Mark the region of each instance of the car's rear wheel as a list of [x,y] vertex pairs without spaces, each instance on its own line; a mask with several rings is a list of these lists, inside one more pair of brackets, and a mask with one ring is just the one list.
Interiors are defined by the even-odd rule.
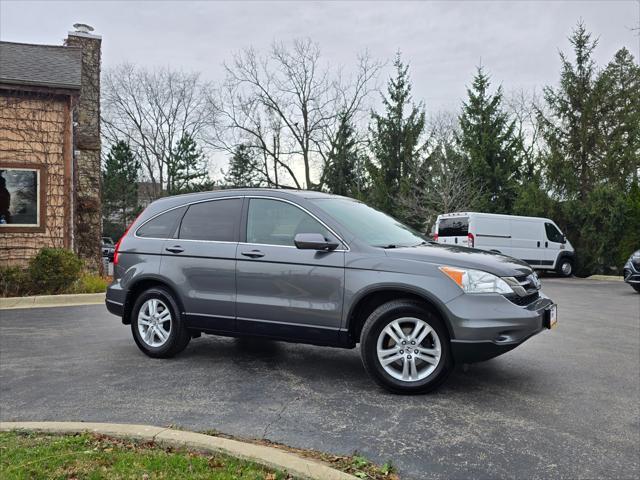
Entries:
[[556,272],[560,275],[564,277],[570,277],[573,272],[573,263],[571,259],[567,258],[561,258],[558,263],[556,268]]
[[142,351],[149,356],[157,358],[166,358],[171,357],[185,349],[191,337],[179,314],[180,311],[171,293],[162,287],[155,287],[145,291],[137,298],[132,311],[131,320],[131,328],[135,342]]
[[438,387],[451,372],[453,365],[448,335],[445,327],[439,317],[423,307],[420,303],[410,300],[396,300],[384,304],[375,310],[366,321],[361,334],[361,355],[366,370],[379,385],[394,393],[425,393]]
[[635,284],[631,286],[635,289],[636,292],[640,293],[640,285]]

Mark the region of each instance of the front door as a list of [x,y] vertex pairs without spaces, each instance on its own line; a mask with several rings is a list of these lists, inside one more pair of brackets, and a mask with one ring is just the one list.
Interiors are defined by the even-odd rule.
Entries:
[[219,199],[191,204],[184,215],[174,238],[166,239],[161,266],[161,275],[165,278],[171,279],[182,301],[187,323],[190,327],[213,331],[228,332],[234,331],[236,326],[235,316],[236,286],[235,275],[236,255],[243,198]]
[[545,257],[542,264],[547,268],[552,268],[555,264],[560,252],[565,249],[565,243],[563,234],[558,229],[555,225],[546,221],[544,225],[546,237],[544,243],[544,253]]
[[246,242],[238,244],[237,253],[237,308],[238,330],[245,333],[306,341],[313,343],[334,343],[337,339],[341,322],[344,288],[344,244],[331,252],[297,249],[294,244],[294,236],[299,233],[320,233],[327,238],[339,241],[325,226],[303,209],[286,201],[267,198],[250,198],[248,202],[246,217]]

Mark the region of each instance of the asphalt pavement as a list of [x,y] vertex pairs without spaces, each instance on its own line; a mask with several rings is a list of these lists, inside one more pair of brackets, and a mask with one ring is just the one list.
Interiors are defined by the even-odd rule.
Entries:
[[356,451],[380,463],[391,460],[403,478],[571,478],[639,478],[640,469],[640,296],[622,282],[543,278],[544,291],[559,304],[559,328],[539,334],[514,350],[493,360],[457,370],[437,393],[420,396],[396,396],[379,389],[367,376],[361,364],[358,349],[345,350],[258,340],[241,340],[208,336],[193,340],[185,352],[171,360],[157,360],[146,357],[136,348],[128,328],[100,305],[0,311],[0,421],[44,420],[142,423],[161,426],[174,425],[200,431],[212,429],[241,437],[267,438],[293,446],[344,454]]

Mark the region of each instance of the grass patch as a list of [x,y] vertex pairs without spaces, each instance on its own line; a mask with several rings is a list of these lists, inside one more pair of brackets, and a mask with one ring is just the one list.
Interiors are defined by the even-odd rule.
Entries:
[[[265,439],[254,439],[240,438],[220,432],[216,430],[208,430],[199,432],[208,435],[237,440],[278,448],[298,455],[304,457],[320,461],[327,464],[333,468],[355,476],[362,479],[373,480],[400,480],[395,468],[390,461],[380,465],[373,463],[363,456],[356,452],[351,455],[335,455],[315,450],[295,448]],[[174,425],[170,428],[176,428]]]
[[117,439],[95,434],[61,435],[15,431],[11,432],[0,432],[0,478],[6,480],[29,479],[127,479],[148,480],[181,478],[227,480],[283,480],[293,478],[285,474],[257,464],[221,454],[199,453],[180,448],[166,447],[150,442]]

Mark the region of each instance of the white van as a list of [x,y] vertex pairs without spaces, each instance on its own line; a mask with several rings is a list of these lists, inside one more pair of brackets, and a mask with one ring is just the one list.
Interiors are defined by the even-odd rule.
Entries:
[[435,240],[442,244],[457,245],[497,252],[524,260],[537,270],[554,270],[565,277],[572,274],[575,255],[574,249],[566,237],[552,220],[543,218],[469,212],[445,213],[437,217],[435,229]]

